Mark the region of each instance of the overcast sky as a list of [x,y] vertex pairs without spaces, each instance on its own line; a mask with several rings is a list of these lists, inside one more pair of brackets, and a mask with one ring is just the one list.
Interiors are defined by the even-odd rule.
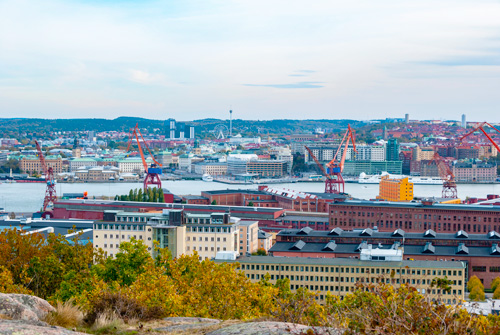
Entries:
[[234,1],[226,0],[173,1],[107,0],[0,0],[0,117],[45,117],[49,118],[138,116],[156,119],[175,118],[181,120],[208,118],[228,118],[228,109],[233,108],[233,117],[242,119],[305,118],[343,118],[366,119],[404,116],[408,112],[411,119],[459,119],[464,112],[469,120],[500,122],[500,2],[477,0],[392,0],[339,1],[333,0],[284,1],[261,0]]

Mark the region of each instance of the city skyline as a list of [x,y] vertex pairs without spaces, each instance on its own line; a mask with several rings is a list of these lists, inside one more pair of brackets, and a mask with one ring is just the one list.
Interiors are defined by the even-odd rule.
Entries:
[[467,114],[467,121],[500,122],[497,111],[500,68],[500,40],[498,36],[500,5],[493,1],[395,2],[391,1],[344,3],[338,1],[300,2],[271,2],[255,1],[250,3],[206,1],[200,4],[192,1],[165,3],[158,1],[51,1],[43,2],[6,0],[0,3],[0,117],[82,118],[91,117],[112,119],[121,116],[136,116],[154,119],[175,118],[181,120],[212,118],[228,119],[228,109],[233,109],[235,119],[363,119],[403,118],[408,112],[411,119],[442,119],[460,120],[462,114]]

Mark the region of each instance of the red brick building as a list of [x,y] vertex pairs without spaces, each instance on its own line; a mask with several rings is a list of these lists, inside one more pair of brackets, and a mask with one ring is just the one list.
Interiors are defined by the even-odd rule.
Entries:
[[397,229],[402,229],[408,232],[421,232],[432,229],[439,233],[448,233],[463,230],[469,233],[486,233],[492,230],[500,231],[500,205],[488,205],[442,204],[430,202],[401,203],[391,202],[378,202],[362,200],[347,200],[343,202],[330,203],[329,211],[330,215],[329,229],[337,227],[347,230],[358,228],[372,228],[376,227],[381,231],[393,231]]

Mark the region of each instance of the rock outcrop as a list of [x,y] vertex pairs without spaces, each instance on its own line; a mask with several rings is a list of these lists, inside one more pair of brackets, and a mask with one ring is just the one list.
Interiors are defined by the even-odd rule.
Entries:
[[222,320],[205,318],[189,317],[171,317],[163,319],[168,322],[172,324],[170,325],[154,329],[156,331],[160,331],[173,333],[175,332],[192,330],[197,329],[204,328],[219,324]]
[[0,293],[0,314],[8,318],[15,320],[21,320],[35,322],[41,321],[46,317],[48,313],[56,310],[47,301],[38,297],[24,294],[8,294]]
[[81,335],[85,333],[75,332],[59,327],[54,327],[48,326],[40,321],[36,322],[27,322],[23,320],[0,320],[0,334],[3,335]]
[[297,335],[302,334],[333,335],[339,335],[343,332],[332,328],[316,327],[312,327],[304,325],[291,323],[266,321],[264,322],[247,322],[233,325],[209,332],[205,335],[255,335],[259,334],[274,335],[288,335],[293,334]]

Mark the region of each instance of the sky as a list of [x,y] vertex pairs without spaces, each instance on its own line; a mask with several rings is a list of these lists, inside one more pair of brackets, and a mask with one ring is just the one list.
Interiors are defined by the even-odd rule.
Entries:
[[233,119],[375,119],[410,115],[410,119],[458,119],[465,113],[470,121],[500,122],[500,1],[465,0],[354,0],[348,1],[326,0],[303,1],[287,0],[198,0],[162,0],[0,0],[0,117],[89,118],[115,118],[121,116],[186,120],[229,117],[228,109],[233,109]]

